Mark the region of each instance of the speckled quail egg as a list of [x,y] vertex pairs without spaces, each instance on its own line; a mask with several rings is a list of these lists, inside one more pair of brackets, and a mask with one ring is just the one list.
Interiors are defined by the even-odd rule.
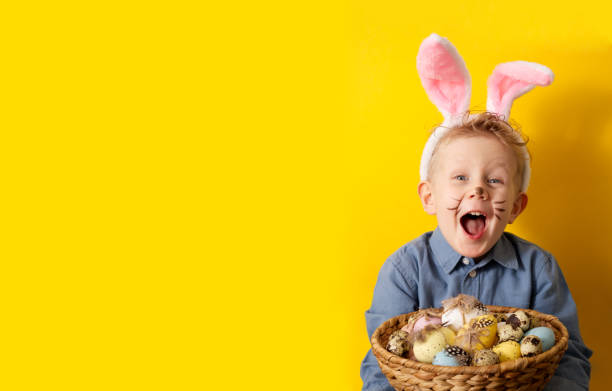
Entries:
[[530,357],[542,353],[543,350],[542,345],[540,338],[534,335],[529,335],[522,339],[520,345],[520,349],[522,357]]
[[542,345],[543,351],[546,351],[552,347],[555,343],[555,337],[554,332],[551,328],[547,327],[537,327],[527,331],[525,334],[525,337],[529,335],[534,335],[540,338]]
[[401,330],[395,330],[390,336],[386,348],[388,351],[399,356],[405,357],[410,349],[409,334]]
[[523,330],[518,326],[504,322],[502,322],[497,324],[497,331],[499,338],[499,342],[505,342],[503,341],[513,340],[519,342],[523,336]]
[[483,349],[476,352],[473,359],[473,366],[485,366],[498,364],[500,361],[499,357],[493,350],[489,349]]
[[506,323],[518,325],[523,331],[527,331],[530,327],[530,320],[526,313],[524,311],[518,310],[518,311],[508,314]]

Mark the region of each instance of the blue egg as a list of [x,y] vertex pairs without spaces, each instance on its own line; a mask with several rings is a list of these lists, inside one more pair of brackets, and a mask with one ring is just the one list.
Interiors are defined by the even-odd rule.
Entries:
[[555,343],[555,338],[554,331],[547,327],[536,327],[525,332],[524,337],[530,335],[534,335],[540,338],[542,345],[543,351],[550,349]]
[[432,363],[433,365],[448,366],[460,366],[460,365],[454,356],[449,355],[446,351],[447,350],[443,350],[439,352],[438,352],[435,356]]

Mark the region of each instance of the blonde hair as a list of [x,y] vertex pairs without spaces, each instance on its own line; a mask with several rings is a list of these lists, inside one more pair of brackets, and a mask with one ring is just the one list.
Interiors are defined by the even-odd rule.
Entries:
[[523,185],[523,176],[527,162],[530,158],[530,154],[526,146],[528,140],[521,130],[519,125],[513,121],[513,125],[503,119],[499,114],[490,112],[484,112],[473,114],[466,112],[463,117],[460,123],[451,127],[440,139],[433,151],[428,170],[429,177],[431,177],[431,172],[436,160],[436,155],[440,145],[458,137],[492,136],[497,138],[501,143],[511,148],[516,158],[517,164],[517,183],[520,189]]

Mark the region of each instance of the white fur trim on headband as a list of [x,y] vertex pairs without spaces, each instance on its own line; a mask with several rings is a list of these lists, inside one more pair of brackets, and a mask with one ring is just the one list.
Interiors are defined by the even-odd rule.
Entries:
[[528,188],[530,180],[531,173],[530,160],[529,154],[527,149],[524,145],[521,149],[522,149],[525,161],[523,176],[521,191],[522,192],[526,192]]
[[448,126],[438,126],[430,136],[426,143],[422,154],[420,168],[420,176],[422,181],[427,180],[428,178],[428,172],[431,159],[433,155],[434,150],[440,139],[448,132],[449,128]]

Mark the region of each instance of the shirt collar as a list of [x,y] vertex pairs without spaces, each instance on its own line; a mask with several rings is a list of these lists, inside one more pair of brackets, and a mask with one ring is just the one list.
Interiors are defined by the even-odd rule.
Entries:
[[[454,250],[446,240],[438,226],[433,233],[430,240],[430,246],[438,262],[446,273],[449,274],[461,260],[463,256]],[[492,260],[505,267],[516,270],[519,267],[515,251],[511,243],[504,233],[498,241],[479,263],[485,264]]]

